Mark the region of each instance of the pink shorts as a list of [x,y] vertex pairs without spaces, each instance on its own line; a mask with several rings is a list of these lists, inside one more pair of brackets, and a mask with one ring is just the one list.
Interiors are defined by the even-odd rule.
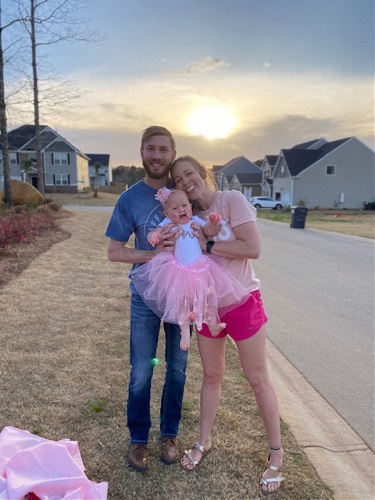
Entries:
[[251,337],[256,334],[259,330],[268,320],[268,319],[265,313],[263,303],[260,295],[260,291],[258,290],[252,292],[248,300],[240,306],[230,311],[220,318],[222,322],[226,323],[226,328],[221,331],[217,336],[213,337],[210,332],[206,324],[202,324],[202,330],[198,331],[198,334],[208,337],[215,338],[222,338],[228,335],[235,341],[240,341]]

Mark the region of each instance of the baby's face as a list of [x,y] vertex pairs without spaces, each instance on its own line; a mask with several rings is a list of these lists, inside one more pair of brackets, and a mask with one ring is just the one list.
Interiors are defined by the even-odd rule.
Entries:
[[165,216],[172,220],[173,224],[185,224],[189,222],[192,216],[192,210],[191,205],[185,193],[179,192],[172,192],[168,199],[164,205],[164,212]]

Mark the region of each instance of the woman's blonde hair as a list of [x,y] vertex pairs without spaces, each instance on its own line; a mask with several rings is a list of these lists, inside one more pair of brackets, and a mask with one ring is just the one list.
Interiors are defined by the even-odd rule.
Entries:
[[194,169],[198,172],[200,176],[205,182],[208,188],[214,191],[218,190],[217,184],[213,175],[212,172],[205,167],[195,158],[191,156],[188,155],[177,158],[173,163],[170,172],[173,180],[173,170],[176,164],[180,162],[185,161],[191,164]]

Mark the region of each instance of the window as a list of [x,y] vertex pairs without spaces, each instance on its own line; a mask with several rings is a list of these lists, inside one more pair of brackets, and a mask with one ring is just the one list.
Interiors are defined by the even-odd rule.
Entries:
[[59,165],[66,165],[70,164],[70,160],[69,155],[68,153],[53,153],[52,156],[52,164]]
[[37,160],[36,153],[29,153],[28,155],[29,161],[30,159],[33,163],[37,163]]
[[326,175],[335,175],[335,166],[331,165],[327,165],[326,168]]
[[54,177],[54,184],[57,185],[69,185],[69,175],[67,174],[55,174]]
[[[9,161],[10,165],[13,165],[18,163],[17,160],[17,154],[15,153],[9,153]],[[1,155],[0,157],[0,164],[4,163],[3,162],[3,159]]]

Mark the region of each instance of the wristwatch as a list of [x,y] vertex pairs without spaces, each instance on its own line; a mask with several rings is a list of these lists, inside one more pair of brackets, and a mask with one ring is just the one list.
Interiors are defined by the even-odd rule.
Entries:
[[211,254],[211,250],[215,243],[216,242],[211,240],[206,243],[206,252],[209,254]]

